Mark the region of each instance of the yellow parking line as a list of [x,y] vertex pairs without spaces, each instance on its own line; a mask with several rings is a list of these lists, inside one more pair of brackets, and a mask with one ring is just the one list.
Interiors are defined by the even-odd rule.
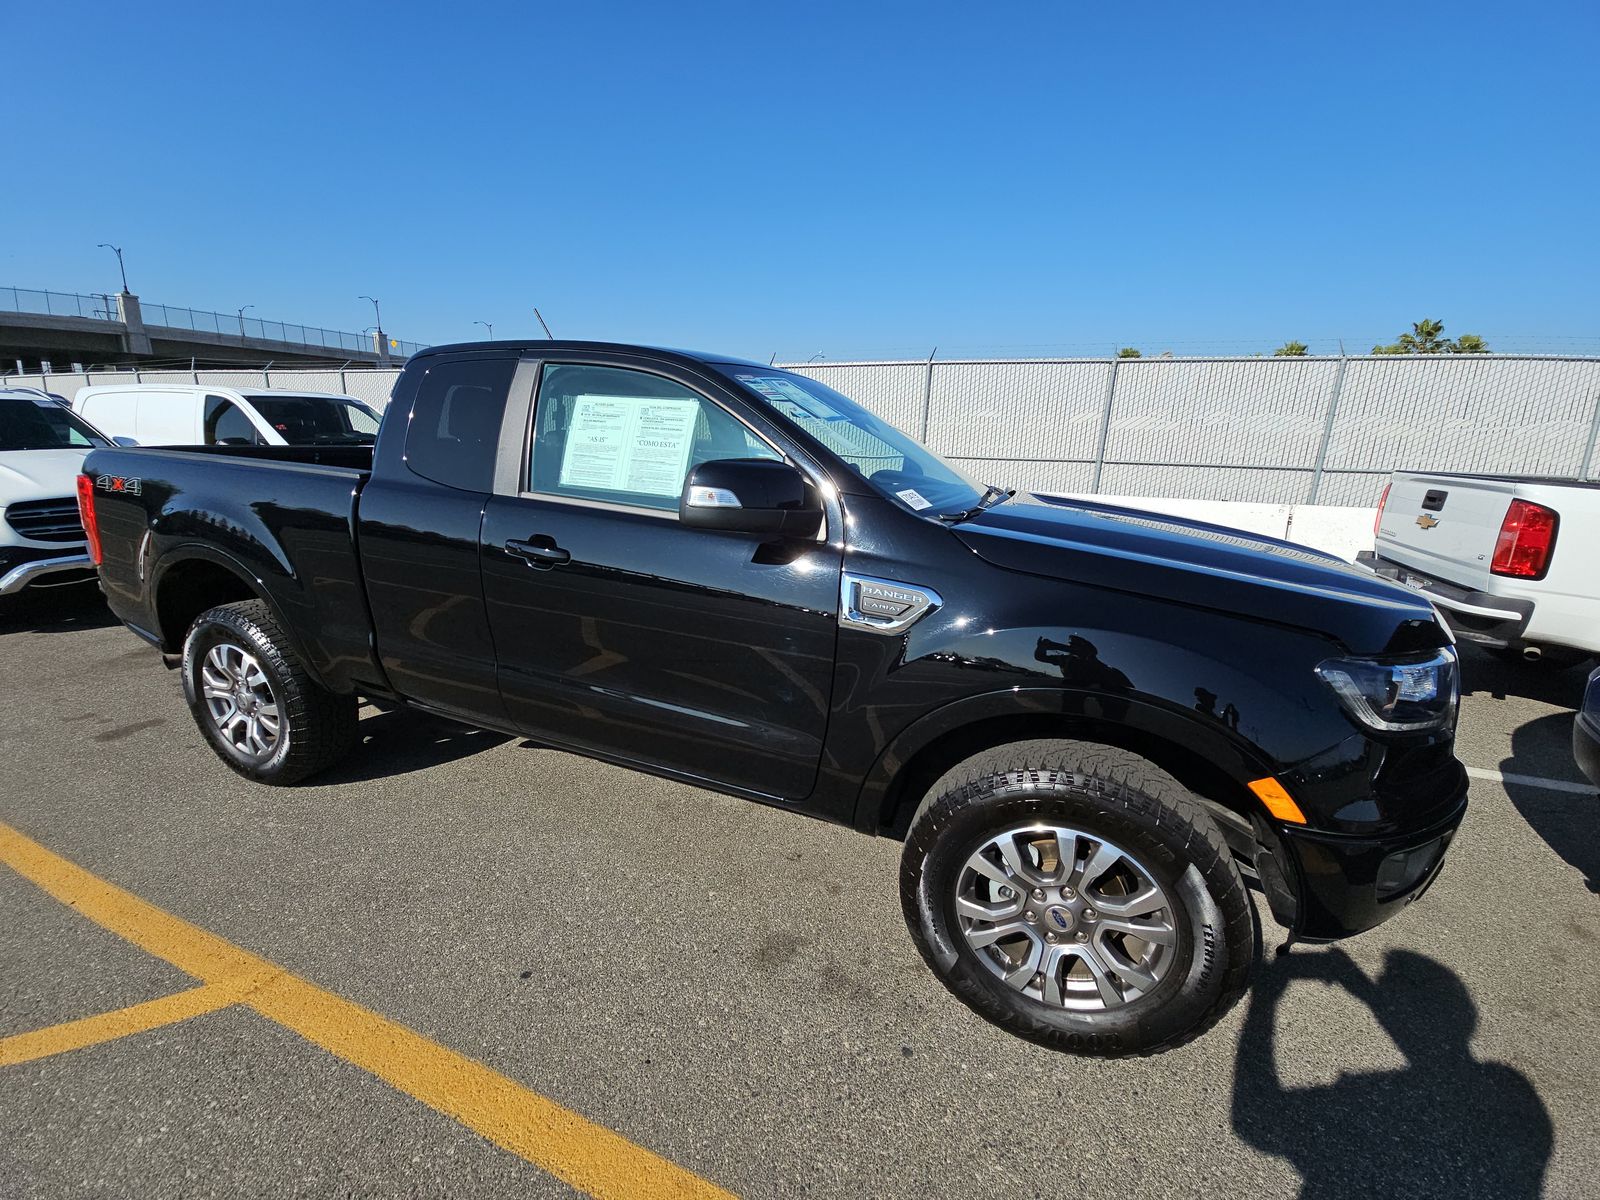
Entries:
[[14,1065],[143,1032],[217,1010],[237,1002],[238,997],[228,990],[210,985],[202,986],[118,1010],[0,1039],[0,1066]]
[[[231,1003],[240,1002],[538,1166],[572,1186],[598,1198],[649,1197],[728,1197],[728,1192],[644,1148],[476,1062],[352,1002],[319,988],[102,880],[0,822],[0,860],[76,911],[214,988]],[[55,1030],[46,1030],[18,1036],[39,1038]]]

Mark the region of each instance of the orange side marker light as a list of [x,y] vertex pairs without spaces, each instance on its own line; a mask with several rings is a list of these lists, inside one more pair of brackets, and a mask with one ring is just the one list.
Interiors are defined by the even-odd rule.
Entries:
[[1263,803],[1271,814],[1278,819],[1286,822],[1303,825],[1307,823],[1303,812],[1279,782],[1274,778],[1269,776],[1249,782],[1247,786]]

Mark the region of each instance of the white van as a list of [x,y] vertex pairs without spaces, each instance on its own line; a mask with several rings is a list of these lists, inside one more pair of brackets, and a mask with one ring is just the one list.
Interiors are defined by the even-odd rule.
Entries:
[[360,401],[343,394],[162,384],[96,385],[79,390],[72,408],[122,445],[164,446],[185,445],[369,445],[374,442],[380,416]]

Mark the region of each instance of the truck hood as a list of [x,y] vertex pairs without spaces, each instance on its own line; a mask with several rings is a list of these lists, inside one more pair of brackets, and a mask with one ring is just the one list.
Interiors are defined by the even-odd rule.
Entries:
[[986,511],[953,527],[954,534],[981,558],[1005,568],[1189,604],[1331,636],[1355,652],[1372,653],[1433,641],[1434,631],[1416,628],[1416,623],[1437,628],[1431,603],[1416,593],[1318,550],[1238,530],[1145,511],[1077,501],[1044,504],[1012,502]]
[[76,480],[88,449],[57,449],[21,450],[0,452],[0,506],[18,501],[67,497],[76,497]]

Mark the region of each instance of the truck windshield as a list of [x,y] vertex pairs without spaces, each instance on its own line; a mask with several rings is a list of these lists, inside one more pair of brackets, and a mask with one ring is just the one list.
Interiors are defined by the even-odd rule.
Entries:
[[0,452],[7,451],[104,447],[111,445],[106,439],[72,412],[52,400],[27,398],[23,399],[0,399]]
[[773,368],[749,368],[736,364],[721,364],[719,369],[841,458],[886,497],[909,510],[931,516],[948,516],[972,510],[986,497],[987,489],[904,433],[876,417],[848,397],[812,379]]
[[374,443],[380,419],[377,413],[354,399],[338,397],[252,394],[248,397],[250,403],[266,421],[290,445],[338,444],[365,445]]

